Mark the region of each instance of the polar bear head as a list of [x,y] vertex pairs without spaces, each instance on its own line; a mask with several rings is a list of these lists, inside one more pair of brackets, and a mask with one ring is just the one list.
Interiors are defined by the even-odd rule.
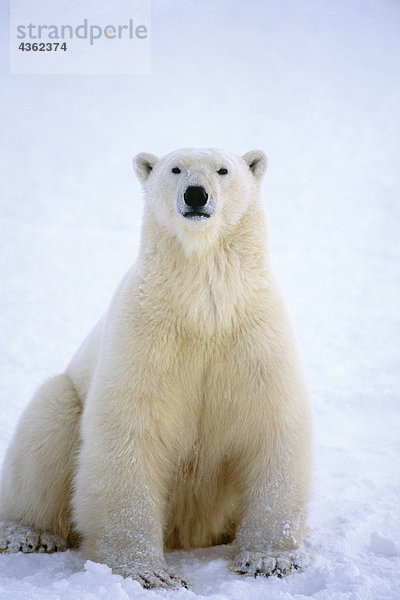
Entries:
[[163,229],[179,239],[188,250],[213,245],[217,240],[235,230],[245,213],[258,202],[260,183],[267,167],[267,158],[261,150],[253,150],[240,157],[228,152],[217,149],[199,149],[185,148],[171,153],[161,158],[149,153],[140,153],[133,160],[134,169],[145,191],[146,209]]

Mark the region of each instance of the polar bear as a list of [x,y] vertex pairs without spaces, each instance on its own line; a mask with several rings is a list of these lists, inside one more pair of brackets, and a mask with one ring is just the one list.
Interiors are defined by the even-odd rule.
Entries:
[[106,313],[73,358],[66,371],[43,384],[23,414],[4,462],[0,506],[0,550],[5,551],[51,551],[80,545],[91,560],[107,563],[115,573],[133,577],[147,587],[178,587],[186,583],[165,564],[164,550],[201,547],[234,541],[232,569],[243,574],[283,576],[305,565],[302,545],[310,476],[310,412],[294,342],[284,307],[270,270],[266,248],[266,232],[259,187],[268,162],[264,153],[255,149],[242,157],[217,149],[181,149],[159,159],[150,153],[137,154],[133,165],[144,189],[145,205],[138,261],[121,282]]

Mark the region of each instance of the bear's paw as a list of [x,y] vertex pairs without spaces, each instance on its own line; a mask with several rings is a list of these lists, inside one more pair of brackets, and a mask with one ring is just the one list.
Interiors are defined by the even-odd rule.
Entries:
[[125,577],[130,577],[140,583],[146,589],[158,588],[171,589],[188,588],[187,583],[178,575],[167,568],[155,568],[154,570],[148,567],[141,568],[124,566],[112,569],[114,573],[119,574]]
[[29,527],[19,523],[11,521],[0,522],[0,552],[5,553],[13,553],[17,552],[30,553],[34,552],[47,553],[52,553],[58,551],[63,551],[67,549],[67,545],[65,540],[56,534],[49,532],[45,532],[41,533]]
[[232,567],[234,571],[255,577],[259,576],[263,576],[267,577],[273,575],[281,578],[293,573],[303,571],[309,565],[310,561],[309,557],[305,551],[272,551],[260,552],[242,551],[234,558]]

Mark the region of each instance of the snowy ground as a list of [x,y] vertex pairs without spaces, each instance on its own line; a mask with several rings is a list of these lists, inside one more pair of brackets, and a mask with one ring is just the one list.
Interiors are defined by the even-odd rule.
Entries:
[[295,323],[309,386],[315,426],[314,479],[307,544],[315,560],[306,572],[283,579],[246,579],[228,569],[229,547],[172,553],[166,559],[192,583],[190,592],[143,591],[137,583],[112,575],[107,567],[88,562],[78,551],[54,555],[0,555],[0,599],[113,600],[167,598],[253,600],[400,600],[399,438],[400,306],[399,166],[400,65],[399,46],[400,4],[392,0],[304,0],[175,2],[153,1],[153,71],[149,76],[9,76],[7,72],[7,5],[0,3],[2,35],[0,84],[2,137],[1,182],[1,262],[0,453],[2,457],[18,418],[36,386],[47,376],[61,371],[85,334],[105,308],[113,289],[137,253],[142,210],[139,187],[130,168],[131,155],[144,150],[160,154],[181,146],[218,146],[242,153],[256,147],[264,148],[271,158],[264,188],[273,262]]

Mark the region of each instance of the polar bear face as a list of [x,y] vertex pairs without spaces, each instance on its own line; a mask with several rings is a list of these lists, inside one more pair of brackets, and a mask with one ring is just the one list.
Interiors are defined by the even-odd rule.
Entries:
[[267,166],[267,159],[263,151],[255,150],[240,157],[228,152],[215,149],[182,149],[171,153],[159,159],[152,154],[142,153],[136,156],[133,162],[135,171],[144,188],[147,209],[158,223],[170,233],[176,236],[188,249],[212,244],[223,235],[233,230],[245,212],[257,201],[260,183]]

